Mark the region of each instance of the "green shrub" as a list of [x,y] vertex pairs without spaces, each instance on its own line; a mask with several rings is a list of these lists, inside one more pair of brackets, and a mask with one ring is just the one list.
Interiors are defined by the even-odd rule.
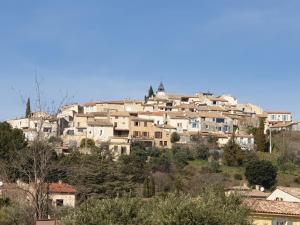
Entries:
[[295,183],[300,184],[300,176],[297,176],[294,180]]
[[180,136],[177,132],[173,132],[171,135],[171,143],[175,143],[179,141],[180,140]]
[[196,146],[195,151],[195,156],[197,159],[206,160],[208,159],[209,155],[209,150],[208,146],[207,146],[203,144],[200,144]]
[[234,179],[237,180],[243,180],[243,178],[241,174],[234,174]]
[[163,197],[158,197],[146,200],[135,198],[124,198],[97,200],[89,200],[67,216],[62,221],[64,225],[91,225],[95,224],[110,225],[198,225],[205,225],[209,224],[218,225],[230,225],[234,224],[245,225],[249,225],[248,216],[248,210],[242,206],[239,198],[235,197],[225,197],[224,191],[210,190],[204,190],[201,195],[195,198],[185,195],[167,195]]
[[245,176],[248,181],[250,185],[261,185],[266,188],[268,189],[275,185],[276,181],[277,173],[277,169],[275,166],[274,167],[270,161],[260,160],[262,161],[253,161],[247,164],[245,172]]
[[95,147],[95,141],[91,139],[87,138],[83,138],[80,143],[80,147],[82,148],[87,147],[87,148],[91,148]]
[[221,172],[219,162],[214,160],[212,162],[211,160],[210,167],[213,173],[220,173]]

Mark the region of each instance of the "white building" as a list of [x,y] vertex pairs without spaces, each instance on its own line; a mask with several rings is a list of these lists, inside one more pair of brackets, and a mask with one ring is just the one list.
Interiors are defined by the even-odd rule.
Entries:
[[275,191],[273,191],[271,195],[267,198],[267,200],[274,201],[279,201],[292,202],[296,202],[300,203],[300,188],[290,187],[286,187],[278,186]]
[[103,142],[108,141],[114,136],[114,132],[113,125],[108,119],[106,120],[102,120],[96,119],[98,120],[88,121],[87,134],[87,138],[92,139],[96,142]]
[[272,124],[273,123],[283,122],[284,123],[288,122],[292,122],[292,113],[290,112],[267,112],[268,115],[267,120],[268,122]]
[[75,197],[76,192],[75,188],[70,185],[60,182],[58,183],[51,183],[49,186],[49,198],[52,202],[52,205],[56,207],[61,207],[63,206],[70,207],[74,208],[76,203],[76,195]]

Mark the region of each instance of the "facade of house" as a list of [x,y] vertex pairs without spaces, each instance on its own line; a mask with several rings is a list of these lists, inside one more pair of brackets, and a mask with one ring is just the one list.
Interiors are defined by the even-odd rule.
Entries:
[[292,187],[285,187],[279,186],[270,194],[272,195],[268,196],[267,200],[274,201],[280,201],[291,202],[295,202],[300,203],[300,188]]
[[63,182],[59,182],[57,183],[53,183],[49,184],[49,198],[51,201],[53,206],[56,207],[70,207],[74,208],[76,204],[76,192],[75,188],[68,184],[62,183]]
[[296,203],[280,201],[257,200],[248,199],[243,203],[251,209],[250,217],[254,225],[300,225],[300,203]]
[[95,119],[93,120],[89,120],[87,124],[87,138],[92,139],[96,142],[99,143],[109,141],[114,135],[113,124],[107,119]]
[[59,135],[58,134],[58,119],[53,117],[48,114],[39,112],[41,113],[33,113],[30,117],[10,120],[6,121],[11,125],[12,128],[19,129],[23,130],[25,137],[28,141],[33,141],[39,134],[41,137],[48,138]]
[[267,121],[271,124],[280,123],[278,122],[285,123],[292,122],[292,113],[290,112],[267,112]]
[[127,137],[114,137],[110,139],[109,144],[109,149],[113,156],[116,161],[121,155],[129,155],[130,153],[130,139]]
[[131,125],[130,136],[132,141],[137,141],[144,142],[146,145],[156,147],[166,148],[170,148],[172,147],[170,139],[171,137],[171,133],[160,127],[155,125],[153,120],[139,118],[135,117],[136,118],[131,118]]

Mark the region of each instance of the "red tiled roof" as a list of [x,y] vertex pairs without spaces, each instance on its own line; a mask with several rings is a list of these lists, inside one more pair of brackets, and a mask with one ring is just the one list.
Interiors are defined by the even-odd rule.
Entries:
[[296,216],[300,216],[300,203],[287,202],[281,201],[279,201],[257,200],[248,199],[244,201],[244,205],[248,206],[253,213],[257,213],[270,214],[281,215]]
[[52,193],[56,193],[71,194],[75,194],[76,192],[75,188],[68,184],[62,183],[51,183],[49,186],[49,192]]

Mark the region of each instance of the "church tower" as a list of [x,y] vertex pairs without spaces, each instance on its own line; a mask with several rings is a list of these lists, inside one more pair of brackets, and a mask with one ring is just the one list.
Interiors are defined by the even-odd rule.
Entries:
[[156,95],[158,97],[165,97],[166,95],[164,86],[162,82],[161,82],[157,90]]

